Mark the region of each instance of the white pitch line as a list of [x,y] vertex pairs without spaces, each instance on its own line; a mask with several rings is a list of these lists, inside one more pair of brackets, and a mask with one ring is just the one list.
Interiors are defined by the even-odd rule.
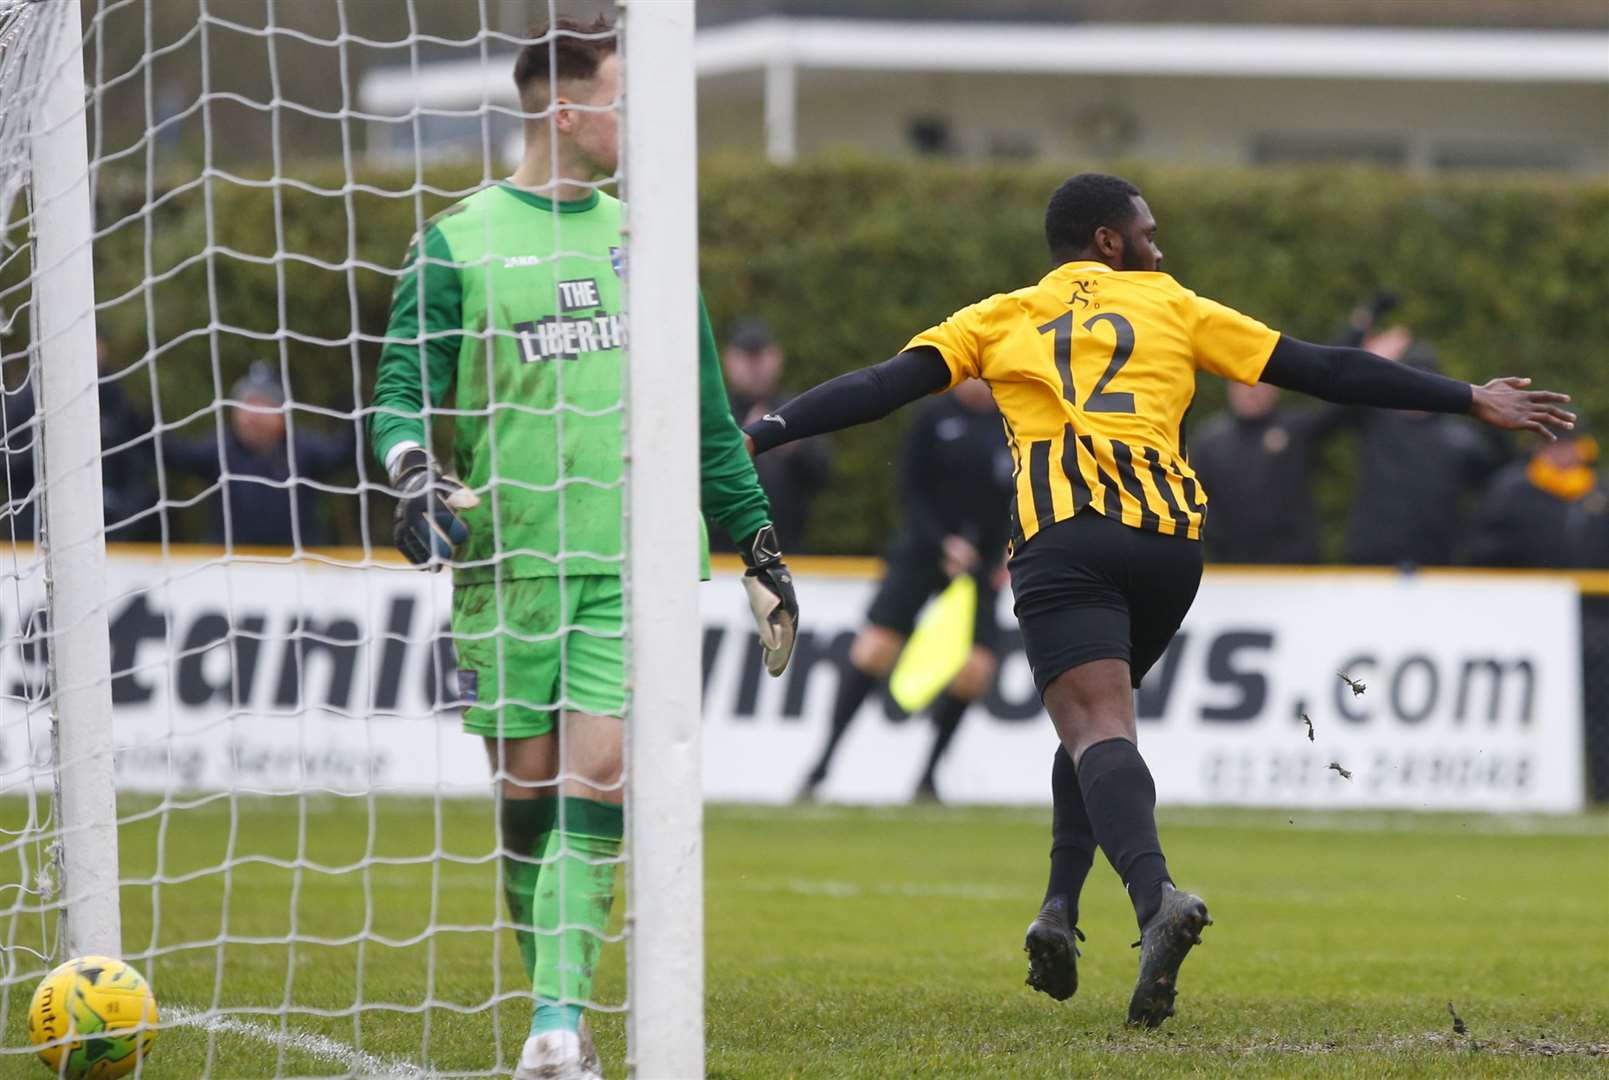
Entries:
[[354,1074],[363,1077],[386,1078],[390,1080],[429,1080],[437,1074],[413,1064],[364,1052],[331,1037],[307,1032],[283,1032],[269,1025],[232,1016],[181,1006],[163,1007],[159,1028],[193,1026],[215,1033],[245,1037],[303,1054],[327,1064],[345,1066]]

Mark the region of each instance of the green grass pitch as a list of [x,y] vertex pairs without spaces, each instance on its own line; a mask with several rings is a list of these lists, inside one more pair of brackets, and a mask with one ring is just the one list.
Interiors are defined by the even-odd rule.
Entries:
[[[1062,1005],[1026,989],[1020,934],[1036,909],[1046,864],[1048,810],[711,808],[707,828],[708,1067],[712,1077],[1055,1076],[1609,1076],[1609,817],[1515,820],[1474,815],[1335,814],[1170,810],[1162,813],[1163,837],[1177,880],[1207,897],[1217,923],[1182,971],[1179,1013],[1158,1032],[1129,1032],[1121,1022],[1136,963],[1134,926],[1115,874],[1099,861],[1085,895],[1080,993]],[[287,1017],[242,1014],[210,1030],[196,1020],[163,1032],[139,1075],[148,1078],[458,1074],[512,1069],[530,1012],[511,934],[484,930],[500,914],[489,801],[236,798],[138,818],[121,830],[124,877],[149,879],[160,855],[165,884],[124,888],[125,953],[151,977],[166,1019],[193,1017],[210,1006],[292,1005]],[[594,1020],[609,1076],[622,1076],[623,1021],[617,1012]],[[4,1047],[23,1046],[27,985],[5,997]],[[608,946],[597,993],[616,1004],[624,993],[622,946]],[[7,946],[37,945],[43,930],[38,916],[0,921]],[[47,1077],[45,1068],[11,1053],[0,1055],[0,1077]],[[0,802],[0,824],[15,829],[24,804]],[[355,1001],[400,1007],[352,1015]],[[1469,1028],[1454,1035],[1449,1001]],[[285,945],[289,935],[331,943]]]

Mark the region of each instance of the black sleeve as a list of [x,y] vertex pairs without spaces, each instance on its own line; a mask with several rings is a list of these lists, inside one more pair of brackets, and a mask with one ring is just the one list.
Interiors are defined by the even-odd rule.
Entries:
[[880,364],[850,372],[812,388],[744,429],[753,441],[756,454],[786,443],[881,419],[899,407],[948,387],[951,372],[937,350],[926,345],[901,353]]
[[1262,373],[1261,381],[1338,404],[1447,413],[1467,413],[1471,408],[1473,388],[1469,384],[1406,366],[1357,348],[1317,345],[1281,335]]

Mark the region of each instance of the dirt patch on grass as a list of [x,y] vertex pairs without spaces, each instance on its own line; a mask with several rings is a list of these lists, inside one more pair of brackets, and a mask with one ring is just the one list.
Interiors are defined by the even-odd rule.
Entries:
[[1330,1039],[1314,1042],[1259,1041],[1248,1043],[1204,1043],[1189,1039],[1171,1039],[1165,1033],[1160,1037],[1135,1033],[1131,1038],[1106,1040],[1101,1049],[1114,1053],[1170,1051],[1193,1055],[1220,1053],[1250,1056],[1259,1054],[1312,1055],[1374,1053],[1395,1053],[1426,1049],[1455,1053],[1488,1054],[1501,1057],[1572,1057],[1609,1059],[1609,1042],[1583,1042],[1539,1036],[1488,1039],[1437,1033],[1359,1040]]
[[1502,1056],[1573,1057],[1609,1057],[1609,1042],[1593,1043],[1546,1038],[1481,1039],[1455,1035],[1431,1034],[1414,1039],[1402,1040],[1409,1046],[1424,1043],[1446,1049],[1495,1054]]

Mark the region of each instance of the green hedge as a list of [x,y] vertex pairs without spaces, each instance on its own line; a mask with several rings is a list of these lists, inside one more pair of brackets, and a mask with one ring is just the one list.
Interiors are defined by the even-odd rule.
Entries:
[[[1335,332],[1353,305],[1387,283],[1403,296],[1398,317],[1436,345],[1447,373],[1475,380],[1522,371],[1572,393],[1590,418],[1609,423],[1609,381],[1598,371],[1609,339],[1609,186],[1535,178],[1424,178],[1372,171],[1204,171],[1135,167],[1123,171],[1142,187],[1157,217],[1166,269],[1194,290],[1246,311],[1294,335],[1323,341]],[[781,171],[719,161],[703,168],[701,280],[718,327],[736,312],[764,314],[789,350],[789,383],[801,388],[836,372],[890,356],[915,332],[974,299],[1036,280],[1046,271],[1042,232],[1043,204],[1067,170],[1044,166],[977,169],[869,162],[812,164]],[[811,541],[825,551],[874,551],[899,508],[889,501],[887,472],[898,442],[896,424],[837,435],[839,481],[818,504]],[[1351,478],[1344,472],[1319,490],[1333,549]],[[1223,402],[1219,381],[1201,378],[1197,422]]]
[[[1609,337],[1609,184],[1534,177],[1421,177],[1371,171],[1211,171],[1135,167],[1126,172],[1144,189],[1158,218],[1167,269],[1189,286],[1299,336],[1324,339],[1354,303],[1384,283],[1402,294],[1399,316],[1436,345],[1448,373],[1476,380],[1519,371],[1571,392],[1590,419],[1609,424],[1609,382],[1596,371]],[[757,313],[770,321],[789,352],[789,384],[795,388],[892,354],[914,333],[975,298],[1036,280],[1046,269],[1040,228],[1043,203],[1067,170],[1049,166],[971,167],[849,160],[775,169],[748,161],[708,161],[702,170],[701,281],[719,333],[738,314]],[[335,195],[214,181],[210,236],[203,188],[177,189],[147,215],[145,191],[102,177],[96,267],[102,329],[117,357],[139,357],[154,345],[162,417],[170,423],[200,411],[256,356],[287,352],[296,400],[349,410],[370,388],[393,279],[375,268],[395,266],[419,219],[449,202],[451,196]],[[898,511],[887,495],[901,424],[888,423],[839,435],[836,483],[818,503],[810,544],[827,552],[876,552]],[[439,189],[468,189],[479,172],[443,168],[427,176]],[[362,182],[388,192],[407,191],[413,176],[363,174]],[[346,537],[357,539],[358,511],[343,505],[335,514]],[[1221,402],[1221,388],[1205,377],[1198,417]],[[339,169],[314,169],[304,181],[339,189]],[[1325,486],[1332,514],[1345,497],[1345,477]],[[209,325],[209,293],[216,296],[218,334],[197,333]],[[130,385],[144,397],[151,379],[137,372]],[[283,328],[297,334],[277,346],[270,338]],[[300,256],[275,263],[276,249]]]

